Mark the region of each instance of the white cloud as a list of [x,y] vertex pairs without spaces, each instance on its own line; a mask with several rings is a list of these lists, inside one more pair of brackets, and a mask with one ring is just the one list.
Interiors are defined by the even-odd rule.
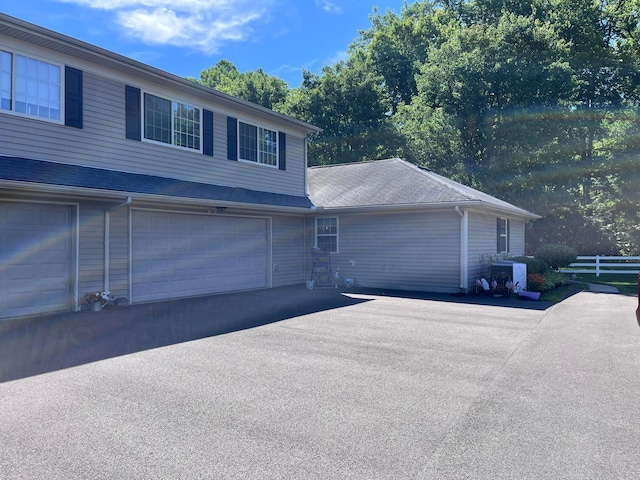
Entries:
[[315,0],[316,5],[326,12],[334,14],[342,14],[342,8],[336,3],[330,0]]
[[216,53],[222,44],[228,41],[241,41],[247,39],[253,31],[252,25],[259,21],[268,21],[270,8],[275,0],[58,0],[67,3],[73,3],[92,8],[114,12],[118,23],[127,35],[137,38],[147,44],[164,44],[194,48],[209,54]]

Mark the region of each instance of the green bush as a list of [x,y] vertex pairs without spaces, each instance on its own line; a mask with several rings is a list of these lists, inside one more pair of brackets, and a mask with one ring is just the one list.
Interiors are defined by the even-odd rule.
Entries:
[[531,257],[522,256],[520,257],[515,257],[508,259],[521,263],[525,263],[527,267],[527,274],[538,274],[542,275],[544,273],[549,269],[549,265],[544,261],[540,259]]
[[567,278],[561,273],[555,270],[549,269],[541,276],[545,279],[544,286],[544,291],[552,290],[568,283]]
[[535,257],[548,263],[551,268],[555,270],[561,267],[565,267],[576,261],[577,253],[573,248],[564,245],[556,244],[549,244],[541,247],[536,252]]

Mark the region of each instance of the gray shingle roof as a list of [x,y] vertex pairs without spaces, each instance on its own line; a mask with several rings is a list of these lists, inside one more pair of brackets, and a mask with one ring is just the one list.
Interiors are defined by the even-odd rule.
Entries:
[[328,209],[345,209],[362,207],[417,206],[431,206],[447,204],[456,205],[475,204],[507,211],[530,218],[537,218],[537,215],[474,189],[458,183],[398,158],[384,160],[316,167],[309,168],[308,178],[310,197],[314,205]]
[[129,195],[133,194],[154,195],[187,199],[207,200],[266,206],[308,208],[312,206],[308,197],[278,194],[247,189],[185,181],[149,175],[137,174],[36,160],[7,156],[0,156],[0,180],[5,180],[38,184],[42,184],[118,192]]

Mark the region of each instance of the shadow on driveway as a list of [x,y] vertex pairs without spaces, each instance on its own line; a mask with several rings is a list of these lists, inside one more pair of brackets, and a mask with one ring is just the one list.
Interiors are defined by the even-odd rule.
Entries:
[[0,321],[0,383],[145,350],[255,327],[307,314],[358,304],[368,300],[350,298],[333,289],[308,291],[304,285],[168,301],[122,307],[108,306],[100,312],[83,311],[44,315]]
[[392,296],[402,298],[544,310],[550,307],[551,303],[477,295],[457,295],[375,289],[352,288],[345,291],[356,296],[343,295],[339,289],[318,289],[310,291],[303,286],[286,287],[167,301],[121,307],[108,306],[100,312],[85,311],[73,313],[69,312],[0,321],[0,383],[141,351],[260,326],[307,314],[354,305],[369,300],[356,295]]
[[[493,297],[492,295],[472,294],[454,294],[408,291],[377,289],[353,288],[348,290],[349,293],[368,295],[385,296],[400,298],[419,299],[443,302],[493,306],[543,311],[554,305],[554,302],[544,301],[535,301],[521,298]],[[572,295],[582,290],[577,290],[570,295]]]

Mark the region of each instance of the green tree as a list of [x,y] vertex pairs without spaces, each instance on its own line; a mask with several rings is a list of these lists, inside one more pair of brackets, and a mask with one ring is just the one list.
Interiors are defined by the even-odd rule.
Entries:
[[368,68],[375,74],[381,77],[383,89],[391,104],[393,114],[401,103],[409,104],[417,93],[415,76],[419,71],[419,66],[424,63],[431,48],[441,43],[456,22],[450,11],[438,7],[437,2],[427,1],[414,3],[410,5],[405,1],[399,15],[389,9],[381,15],[375,7],[370,19],[372,24],[370,29],[359,32],[359,36],[350,47],[351,54],[363,54]]
[[462,28],[438,48],[432,49],[417,78],[417,82],[422,102],[435,108],[441,108],[451,119],[459,137],[461,158],[454,161],[463,165],[467,183],[490,188],[495,192],[500,188],[500,182],[507,181],[505,187],[509,187],[509,179],[530,170],[529,159],[558,140],[553,129],[553,115],[563,103],[571,98],[574,87],[572,73],[567,63],[562,60],[567,48],[550,26],[532,18],[505,13],[496,25],[474,25]]
[[220,91],[271,109],[284,102],[289,92],[289,88],[285,81],[277,77],[268,75],[260,68],[255,71],[239,72],[233,64],[226,60],[220,60],[217,64],[201,72],[200,78],[197,82]]
[[303,72],[303,82],[299,88],[293,89],[280,111],[322,128],[323,132],[309,142],[309,158],[312,165],[344,163],[375,159],[394,155],[397,144],[397,136],[388,116],[389,108],[383,92],[380,78],[365,69],[361,58],[353,56],[347,61],[342,61],[323,67],[321,74],[314,74],[308,71]]

